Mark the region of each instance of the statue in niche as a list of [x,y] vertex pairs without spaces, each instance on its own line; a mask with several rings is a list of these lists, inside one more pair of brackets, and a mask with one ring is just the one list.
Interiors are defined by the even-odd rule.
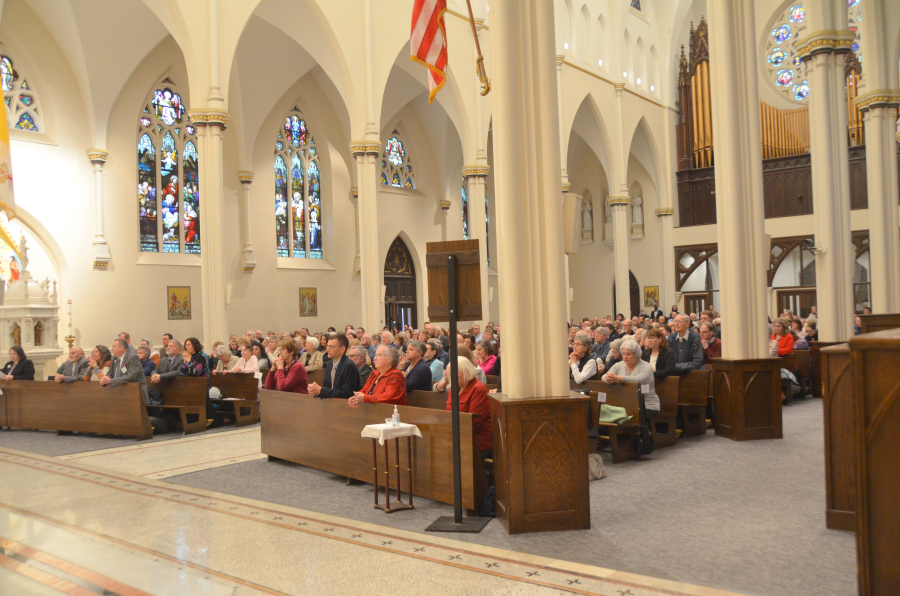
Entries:
[[582,200],[582,232],[588,232],[593,230],[592,213],[592,206],[591,201],[587,200]]
[[42,346],[42,338],[43,326],[41,321],[38,321],[34,327],[34,340],[35,338],[34,345],[37,346]]
[[29,264],[28,249],[26,244],[26,240],[24,236],[24,233],[20,233],[20,246],[22,266],[23,271],[27,270]]
[[606,223],[613,223],[612,212],[612,208],[607,197],[604,201],[605,205],[605,219]]
[[11,331],[11,339],[12,345],[16,345],[21,346],[21,329],[17,323],[14,323],[13,327]]
[[631,203],[632,205],[632,222],[634,226],[642,226],[644,222],[642,203],[642,197],[636,194],[633,198]]

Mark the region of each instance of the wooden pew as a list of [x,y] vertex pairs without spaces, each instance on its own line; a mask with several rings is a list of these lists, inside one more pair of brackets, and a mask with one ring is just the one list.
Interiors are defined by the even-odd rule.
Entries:
[[[637,393],[639,386],[635,383],[613,384],[604,384],[603,390],[599,392],[591,391],[590,395],[591,405],[591,420],[601,431],[606,431],[609,439],[614,464],[637,459],[641,456],[636,448],[636,441],[639,428],[639,403]],[[632,418],[625,424],[600,423],[599,419],[601,403],[598,399],[598,393],[605,393],[607,405],[623,407]]]
[[855,400],[850,348],[847,344],[840,344],[821,349],[819,353],[823,385],[823,399],[825,442],[826,512],[826,528],[853,531],[856,527],[857,498],[856,490],[857,463],[854,442]]
[[499,385],[500,381],[500,376],[498,375],[485,375],[487,384],[498,385]]
[[442,410],[446,410],[446,406],[448,398],[449,392],[436,392],[414,391],[407,396],[407,405],[413,407]]
[[801,388],[801,395],[804,399],[809,391],[810,385],[811,363],[811,355],[810,350],[795,350],[795,362],[796,366],[795,373]]
[[160,383],[151,383],[148,378],[148,389],[156,389],[160,391],[164,404],[160,406],[147,406],[178,411],[184,435],[205,431],[207,427],[206,406],[208,378],[175,377],[166,379],[161,379]]
[[889,313],[885,314],[879,314],[859,315],[861,322],[861,333],[864,334],[893,329],[900,328],[900,314],[896,313]]
[[258,382],[253,373],[230,373],[210,375],[210,388],[215,387],[219,389],[222,398],[233,398],[227,401],[213,401],[232,409],[235,420],[235,426],[240,427],[256,423],[259,419],[257,404],[258,400]]
[[[394,405],[366,403],[352,409],[344,399],[319,399],[299,394],[262,390],[260,394],[262,452],[272,458],[281,459],[365,482],[371,482],[373,477],[371,440],[362,438],[360,434],[365,425],[382,423],[391,417]],[[453,496],[451,413],[445,410],[407,406],[398,406],[401,421],[417,425],[424,438],[414,440],[412,459],[414,495],[452,505]],[[483,465],[475,438],[474,422],[478,415],[460,412],[460,436],[462,471],[462,504],[467,510],[474,511],[480,508],[487,486]],[[401,470],[409,465],[405,449],[401,449]],[[377,451],[380,469],[385,470],[382,451],[380,447]]]
[[653,435],[655,448],[661,448],[675,445],[677,438],[676,426],[677,426],[680,377],[676,376],[670,376],[655,381],[655,389],[660,401],[660,411],[650,422],[651,430]]
[[309,372],[307,382],[308,384],[314,382],[321,386],[324,384],[325,376],[325,372],[324,368],[311,372]]
[[686,438],[705,434],[707,427],[706,417],[708,397],[710,392],[710,384],[711,370],[693,370],[684,375],[680,376],[678,392],[678,415]]
[[1,380],[0,385],[4,395],[0,399],[0,425],[15,428],[35,429],[132,436],[142,440],[152,438],[152,429],[142,398],[139,384],[130,383],[117,387],[104,387],[95,382],[78,382],[67,384],[45,381],[13,381]]

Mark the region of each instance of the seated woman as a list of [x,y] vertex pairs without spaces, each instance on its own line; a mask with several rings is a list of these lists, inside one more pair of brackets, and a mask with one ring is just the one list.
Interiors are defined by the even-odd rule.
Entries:
[[218,361],[215,370],[212,371],[213,374],[222,374],[232,372],[238,360],[237,358],[233,357],[230,348],[222,344],[216,346],[216,356],[218,357]]
[[474,352],[478,361],[478,366],[484,371],[485,375],[493,375],[497,359],[495,355],[493,345],[488,341],[483,339],[476,343]]
[[776,319],[773,323],[773,333],[769,340],[777,340],[777,356],[782,357],[794,352],[794,343],[795,339],[793,334],[790,330],[790,324],[788,319]]
[[151,376],[155,371],[158,365],[152,360],[151,347],[142,343],[137,349],[137,353],[142,365],[143,371],[145,376]]
[[427,345],[417,340],[412,340],[406,343],[406,356],[408,364],[404,372],[406,384],[407,393],[417,390],[424,391],[429,391],[432,387],[432,373],[431,369],[425,360],[427,352]]
[[260,372],[269,370],[273,365],[261,343],[255,340],[251,345],[252,354],[257,358],[257,365]]
[[236,336],[232,336],[229,343],[229,348],[232,354],[235,358],[239,358],[241,355],[241,350],[237,340]]
[[644,338],[644,347],[642,355],[642,360],[650,364],[654,372],[654,379],[660,379],[669,376],[677,375],[675,356],[674,352],[668,348],[668,341],[665,335],[659,329],[655,328],[646,332]]
[[[458,344],[457,349],[458,357],[464,357],[470,361],[475,368],[476,379],[483,384],[487,384],[487,380],[484,372],[477,364],[477,360],[473,352],[469,348],[462,344]],[[442,392],[447,391],[450,385],[450,381],[449,377],[451,368],[449,364],[444,370],[442,379],[434,384],[432,390],[436,392]]]
[[150,359],[154,364],[154,368],[159,366],[160,357],[159,353],[153,353],[153,347],[152,342],[149,338],[145,338],[140,340],[140,345],[146,345],[150,349],[151,353]]
[[207,359],[202,352],[204,347],[197,338],[192,337],[185,340],[183,346],[183,355],[184,361],[180,370],[180,376],[189,377],[209,377],[209,364]]
[[9,351],[10,361],[3,367],[2,372],[6,380],[34,380],[35,370],[33,363],[26,356],[21,346],[15,345]]
[[608,354],[605,367],[608,371],[616,363],[622,361],[621,350],[621,345],[624,340],[622,339],[617,339],[611,342],[609,354]]
[[322,352],[318,351],[319,344],[319,340],[312,336],[307,338],[306,345],[306,351],[298,357],[308,373],[318,370],[324,367]]
[[597,361],[592,356],[591,348],[592,343],[589,337],[582,335],[578,335],[574,341],[573,350],[569,355],[570,377],[578,384],[588,381],[599,380],[600,375],[604,369],[602,364],[598,365]]
[[[475,367],[467,358],[460,356],[458,362],[460,391],[459,396],[459,411],[480,415],[475,421],[475,430],[476,438],[482,459],[492,458],[492,431],[491,408],[486,386],[475,378]],[[452,396],[448,396],[447,411],[452,409]]]
[[649,386],[649,391],[643,394],[648,421],[659,413],[660,407],[659,398],[655,391],[655,383],[653,370],[649,363],[641,360],[641,349],[633,339],[625,339],[621,345],[622,362],[615,363],[607,374],[603,376],[603,380],[609,384],[624,383],[630,382]]
[[101,345],[97,345],[92,351],[89,361],[89,365],[88,370],[84,376],[84,381],[98,381],[107,374],[111,365],[112,356],[110,350],[105,346]]
[[439,381],[443,378],[444,366],[442,362],[437,357],[443,347],[438,339],[430,339],[425,342],[426,348],[425,360],[431,370],[432,378],[432,383]]
[[[239,345],[241,352],[241,357],[236,362],[232,370],[233,373],[252,374],[260,373],[257,357],[252,354],[251,347],[251,343],[245,338],[241,338]],[[258,388],[262,388],[262,377],[260,376],[258,383]]]
[[369,376],[361,391],[355,393],[347,400],[350,407],[358,408],[362,402],[371,402],[406,405],[407,401],[406,384],[406,378],[398,368],[400,354],[397,349],[385,344],[381,344],[377,347],[374,361],[375,369]]
[[308,385],[307,370],[297,358],[297,343],[291,338],[284,338],[279,344],[279,351],[273,361],[273,368],[266,377],[265,388],[269,390],[306,394]]

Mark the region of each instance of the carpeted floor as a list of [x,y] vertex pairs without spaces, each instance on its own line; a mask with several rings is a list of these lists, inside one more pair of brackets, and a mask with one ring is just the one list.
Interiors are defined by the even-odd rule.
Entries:
[[[784,409],[784,440],[735,442],[712,435],[681,441],[676,447],[660,450],[644,460],[613,466],[605,455],[608,478],[590,483],[592,529],[584,531],[509,536],[497,521],[492,521],[482,533],[453,535],[456,539],[749,594],[787,596],[848,596],[856,593],[854,534],[826,529],[822,402],[811,398]],[[344,478],[285,462],[269,462],[262,460],[172,477],[170,482],[242,496],[419,532],[440,515],[452,515],[452,507],[418,498],[415,510],[387,515],[371,507],[371,484],[346,485]]]
[[[15,429],[3,429],[0,433],[0,447],[4,447],[51,457],[122,447],[183,438],[186,437],[179,431],[158,433],[151,439],[139,442],[134,438],[106,435],[77,434],[69,435],[58,435],[56,431],[46,431]],[[234,425],[227,425],[219,428],[206,430],[204,434],[235,430]]]

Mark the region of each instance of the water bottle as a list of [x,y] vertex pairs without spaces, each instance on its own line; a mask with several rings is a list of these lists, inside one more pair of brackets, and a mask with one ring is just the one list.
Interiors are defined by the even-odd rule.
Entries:
[[392,416],[392,423],[391,421],[392,426],[399,426],[400,420],[398,409],[396,405],[395,404]]

